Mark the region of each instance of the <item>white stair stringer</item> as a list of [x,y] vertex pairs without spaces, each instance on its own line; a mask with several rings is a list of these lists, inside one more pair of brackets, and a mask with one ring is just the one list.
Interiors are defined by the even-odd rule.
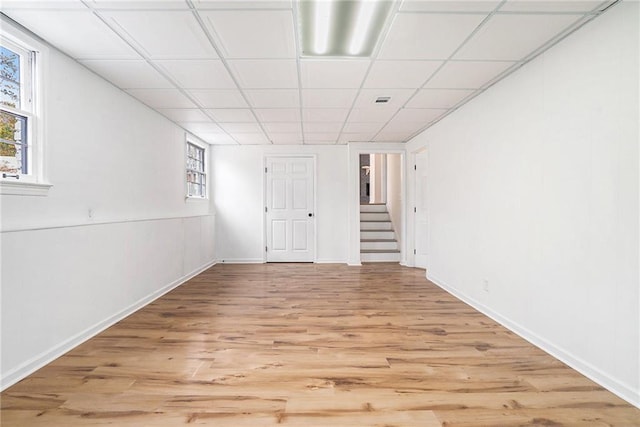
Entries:
[[385,204],[362,204],[360,207],[360,249],[362,262],[400,262],[401,255],[391,219]]

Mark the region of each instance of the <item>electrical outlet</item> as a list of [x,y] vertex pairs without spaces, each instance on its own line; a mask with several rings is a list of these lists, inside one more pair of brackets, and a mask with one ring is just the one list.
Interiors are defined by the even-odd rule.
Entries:
[[484,279],[483,282],[483,290],[488,293],[489,291],[489,283],[488,279]]

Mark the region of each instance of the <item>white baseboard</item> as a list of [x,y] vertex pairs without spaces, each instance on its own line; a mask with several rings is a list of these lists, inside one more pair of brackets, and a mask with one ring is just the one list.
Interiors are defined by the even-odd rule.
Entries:
[[4,390],[29,375],[91,338],[167,293],[209,268],[216,264],[216,261],[211,261],[137,301],[124,309],[88,328],[46,351],[30,359],[13,369],[4,374],[0,380],[0,391]]
[[565,350],[543,338],[512,320],[503,316],[481,303],[445,283],[427,272],[427,279],[446,291],[502,325],[537,347],[564,363],[636,407],[640,408],[640,391],[634,390],[630,387],[607,374],[591,364]]
[[315,262],[315,263],[320,264],[346,264],[346,260],[342,259],[317,259]]
[[265,263],[265,260],[261,258],[239,258],[235,259],[222,259],[215,261],[219,264],[261,264]]

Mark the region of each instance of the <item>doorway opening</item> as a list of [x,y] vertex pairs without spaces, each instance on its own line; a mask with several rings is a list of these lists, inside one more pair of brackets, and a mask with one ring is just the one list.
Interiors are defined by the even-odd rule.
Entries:
[[401,262],[401,231],[403,227],[403,192],[402,179],[403,175],[402,160],[402,155],[398,153],[361,153],[359,157],[359,198],[360,208],[359,212],[360,222],[360,258],[362,262]]

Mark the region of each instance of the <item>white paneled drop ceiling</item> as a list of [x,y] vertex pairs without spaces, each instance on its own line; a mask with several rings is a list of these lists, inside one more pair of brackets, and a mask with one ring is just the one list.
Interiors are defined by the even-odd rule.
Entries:
[[[371,58],[301,58],[297,0],[252,1],[236,0],[2,0],[1,11],[109,81],[210,144],[344,144],[357,141],[404,142],[416,135],[611,6],[616,1],[546,0],[403,0],[396,1]],[[389,103],[375,103],[378,97],[390,97]]]

